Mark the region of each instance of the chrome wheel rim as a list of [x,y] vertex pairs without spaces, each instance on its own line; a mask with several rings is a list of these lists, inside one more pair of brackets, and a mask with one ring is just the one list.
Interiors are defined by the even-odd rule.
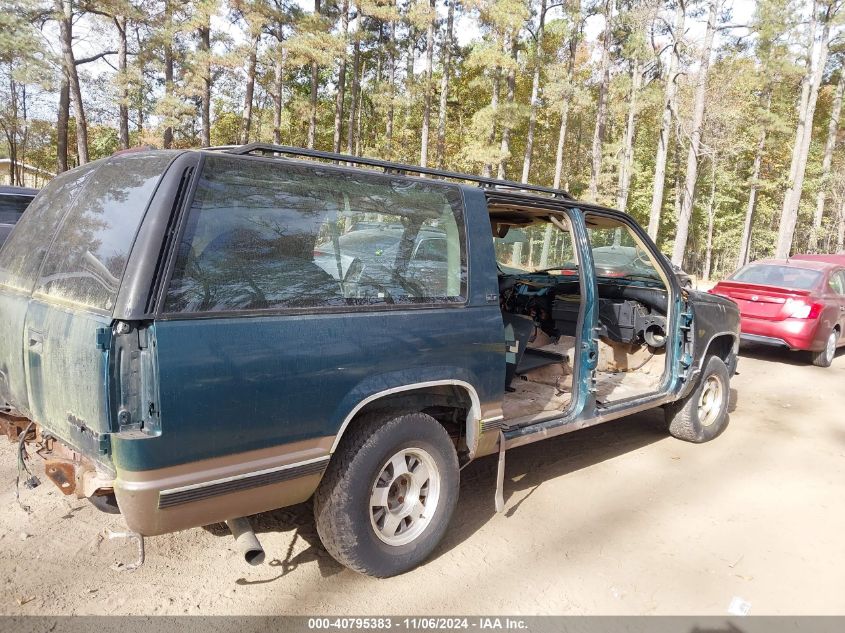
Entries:
[[828,362],[832,362],[835,354],[836,342],[836,333],[832,332],[827,341],[826,346],[825,353],[825,357]]
[[399,546],[412,542],[426,530],[437,508],[441,490],[441,477],[435,461],[427,451],[419,448],[403,448],[387,460],[379,471],[371,490],[370,501],[370,515],[372,528],[379,539],[388,545]]
[[700,423],[704,426],[710,426],[716,421],[721,413],[723,405],[723,396],[724,388],[721,380],[716,376],[710,375],[704,382],[699,400],[698,409],[698,416]]

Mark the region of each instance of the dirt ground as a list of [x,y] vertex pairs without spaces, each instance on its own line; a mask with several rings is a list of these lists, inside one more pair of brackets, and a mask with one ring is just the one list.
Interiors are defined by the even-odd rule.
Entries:
[[734,596],[751,604],[751,614],[845,614],[845,353],[828,369],[816,368],[787,353],[757,349],[744,352],[733,386],[733,410],[728,431],[711,443],[698,446],[674,440],[655,429],[656,410],[508,452],[505,513],[494,513],[495,458],[480,459],[462,472],[461,499],[448,536],[427,564],[398,578],[375,581],[340,567],[320,546],[307,504],[258,516],[254,521],[270,562],[252,569],[236,556],[231,538],[221,529],[197,529],[147,540],[147,565],[133,573],[111,571],[111,563],[133,559],[134,546],[98,539],[104,528],[121,529],[120,518],[100,513],[86,502],[63,497],[49,481],[22,496],[33,512],[26,515],[14,499],[15,463],[13,445],[0,446],[0,614],[28,614],[725,614]]

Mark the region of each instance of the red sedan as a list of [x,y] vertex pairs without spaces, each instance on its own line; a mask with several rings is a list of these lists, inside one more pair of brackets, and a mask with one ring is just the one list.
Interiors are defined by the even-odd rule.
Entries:
[[788,347],[792,350],[806,350],[812,352],[813,364],[823,367],[831,366],[837,347],[845,345],[845,265],[836,262],[790,259],[786,260],[760,260],[743,267],[726,280],[720,282],[709,292],[733,299],[741,310],[741,341]]

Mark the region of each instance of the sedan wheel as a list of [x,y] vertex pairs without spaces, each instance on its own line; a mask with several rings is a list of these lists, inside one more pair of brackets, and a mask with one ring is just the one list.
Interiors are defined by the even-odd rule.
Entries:
[[833,330],[830,334],[826,342],[824,349],[818,352],[814,352],[812,356],[812,361],[814,365],[821,367],[827,367],[831,366],[835,356],[838,334],[837,330]]

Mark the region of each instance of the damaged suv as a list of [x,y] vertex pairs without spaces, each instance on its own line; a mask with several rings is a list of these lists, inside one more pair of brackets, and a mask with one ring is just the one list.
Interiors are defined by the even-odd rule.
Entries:
[[[639,226],[626,214],[578,201],[558,190],[361,158],[256,144],[224,150],[150,151],[118,155],[59,175],[40,193],[0,253],[0,423],[10,438],[36,445],[47,475],[63,493],[89,499],[102,510],[120,512],[139,538],[225,521],[248,548],[248,561],[260,561],[260,548],[243,517],[312,499],[318,533],[330,555],[354,570],[376,576],[395,575],[422,563],[445,534],[457,502],[460,468],[477,457],[499,453],[496,505],[501,510],[506,450],[647,409],[663,406],[669,434],[701,443],[716,437],[728,424],[729,380],[735,370],[739,331],[738,308],[728,299],[681,289],[672,268]],[[594,250],[606,258],[618,249],[631,263],[607,272],[594,264]]]

